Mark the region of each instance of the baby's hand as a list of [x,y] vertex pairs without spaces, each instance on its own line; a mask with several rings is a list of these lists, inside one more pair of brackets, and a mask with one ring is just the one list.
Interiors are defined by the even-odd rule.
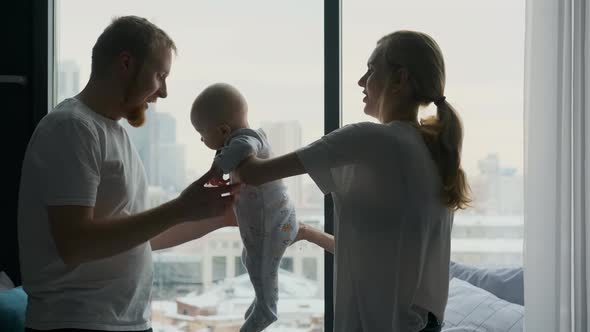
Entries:
[[212,173],[212,176],[208,183],[214,186],[224,186],[228,184],[230,179],[226,180],[223,178],[224,174],[222,170],[214,165],[213,165],[211,169]]

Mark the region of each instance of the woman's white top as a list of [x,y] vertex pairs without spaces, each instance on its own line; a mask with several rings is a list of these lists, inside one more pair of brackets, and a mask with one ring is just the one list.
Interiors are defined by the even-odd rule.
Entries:
[[334,287],[335,301],[334,331],[419,331],[426,325],[428,310],[442,322],[447,301],[449,280],[450,240],[453,211],[442,204],[441,195],[442,185],[438,171],[418,129],[409,123],[395,121],[387,124],[359,123],[346,126],[297,151],[298,155],[306,170],[325,194],[332,193],[334,202],[334,233],[336,241]]

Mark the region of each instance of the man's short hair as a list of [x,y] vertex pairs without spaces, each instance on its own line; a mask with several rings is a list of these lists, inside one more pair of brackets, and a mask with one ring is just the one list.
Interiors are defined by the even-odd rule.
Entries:
[[92,56],[91,77],[99,77],[104,74],[117,55],[124,51],[128,51],[134,58],[138,60],[140,66],[156,51],[162,49],[170,49],[176,52],[176,47],[174,41],[161,29],[154,24],[143,18],[135,16],[122,16],[114,19],[98,38],[92,50]]

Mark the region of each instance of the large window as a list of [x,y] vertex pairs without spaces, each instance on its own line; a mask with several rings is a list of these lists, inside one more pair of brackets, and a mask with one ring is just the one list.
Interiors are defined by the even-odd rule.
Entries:
[[[125,125],[143,161],[149,180],[149,205],[155,206],[177,196],[181,190],[209,168],[214,154],[202,144],[189,119],[190,106],[197,94],[209,84],[223,82],[231,83],[243,93],[249,105],[249,122],[252,127],[265,130],[276,155],[290,152],[322,136],[324,128],[324,103],[323,2],[315,0],[275,1],[177,1],[168,3],[159,1],[116,1],[84,2],[73,0],[57,0],[56,5],[56,54],[57,103],[78,93],[89,78],[92,48],[97,38],[114,16],[135,15],[147,18],[165,30],[174,40],[178,49],[168,81],[168,98],[160,100],[148,109],[146,125],[138,129]],[[235,317],[242,317],[254,294],[240,259],[242,247],[238,229],[221,230],[182,246],[154,254],[155,275],[152,308],[155,331],[202,331],[238,331],[242,321]],[[316,247],[298,243],[287,249],[279,275],[280,285],[279,320],[267,331],[279,331],[287,329],[306,331],[323,324],[324,309],[324,252]],[[296,177],[286,180],[291,199],[295,202],[299,219],[323,228],[323,196],[308,177]],[[318,272],[310,274],[306,268],[309,258],[317,262]],[[225,296],[212,296],[221,290]]]
[[[176,197],[181,190],[209,168],[214,154],[201,143],[189,120],[190,105],[197,94],[208,85],[217,82],[228,82],[242,91],[249,104],[251,127],[264,128],[276,155],[292,151],[322,136],[326,113],[332,125],[338,109],[324,111],[324,88],[338,79],[329,74],[324,82],[324,2],[316,0],[178,1],[169,4],[158,1],[120,1],[82,2],[74,0],[56,0],[56,103],[79,92],[89,78],[91,49],[100,33],[115,16],[132,15],[146,17],[169,33],[179,47],[168,82],[168,97],[149,107],[146,124],[138,129],[125,125],[143,161],[149,179],[149,206],[156,206]],[[341,0],[342,124],[372,120],[364,115],[361,90],[356,83],[365,70],[367,60],[378,39],[387,33],[403,29],[423,31],[434,37],[441,47],[446,60],[447,76],[446,97],[459,111],[465,127],[463,164],[473,191],[473,207],[455,214],[451,259],[477,265],[522,265],[523,203],[523,115],[524,0],[479,1],[467,0],[446,1],[426,0],[412,2],[381,0]],[[242,244],[236,228],[221,230],[182,246],[154,254],[155,275],[152,308],[155,331],[238,331],[243,313],[252,300],[253,292],[241,259]],[[280,266],[279,320],[268,331],[321,331],[324,324],[324,252],[309,243],[298,243],[287,250]],[[290,195],[296,206],[299,220],[320,228],[324,226],[324,198],[308,176],[286,179]],[[433,114],[434,108],[430,107],[423,112]]]
[[[342,10],[343,124],[370,120],[363,112],[362,93],[356,82],[365,72],[368,58],[380,37],[397,30],[414,30],[427,33],[437,41],[445,58],[447,79],[445,93],[449,102],[455,106],[462,118],[465,131],[462,162],[473,192],[473,207],[455,214],[452,245],[452,259],[476,265],[522,265],[523,203],[523,88],[524,62],[524,0],[479,1],[467,0],[446,1],[428,0],[417,1],[363,0],[342,0]],[[423,111],[422,115],[435,112],[432,106]]]

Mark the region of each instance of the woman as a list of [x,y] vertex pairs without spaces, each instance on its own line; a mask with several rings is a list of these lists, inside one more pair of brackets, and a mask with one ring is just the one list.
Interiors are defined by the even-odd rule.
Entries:
[[[448,274],[450,254],[450,236],[454,210],[465,208],[469,202],[468,187],[460,163],[462,139],[462,126],[455,111],[444,97],[445,69],[442,54],[436,42],[426,34],[409,31],[398,31],[380,39],[368,62],[368,69],[358,83],[363,89],[366,114],[379,120],[379,124],[366,122],[346,126],[295,152],[274,159],[262,160],[251,158],[238,170],[236,176],[244,183],[259,184],[307,172],[324,193],[333,195],[335,214],[335,331],[440,331],[448,295]],[[437,116],[418,121],[419,108],[432,102],[437,105]],[[304,230],[302,236],[329,247],[329,238],[312,231],[312,236],[306,235]]]

